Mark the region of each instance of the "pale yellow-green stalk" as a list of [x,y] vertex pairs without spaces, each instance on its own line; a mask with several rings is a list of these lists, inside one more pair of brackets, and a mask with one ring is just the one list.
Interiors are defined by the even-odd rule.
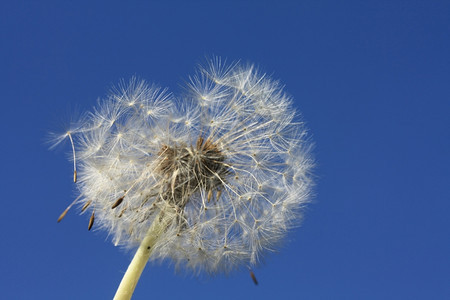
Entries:
[[139,279],[143,271],[152,252],[154,246],[158,239],[165,229],[170,220],[170,215],[161,213],[155,219],[144,238],[134,256],[124,275],[114,297],[114,300],[129,300],[132,296]]

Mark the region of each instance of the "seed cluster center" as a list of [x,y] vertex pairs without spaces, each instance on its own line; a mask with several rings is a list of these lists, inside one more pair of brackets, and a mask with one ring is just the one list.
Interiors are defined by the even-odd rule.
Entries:
[[161,197],[166,201],[182,209],[186,205],[190,198],[194,193],[202,191],[206,192],[208,202],[212,199],[214,191],[218,200],[226,177],[229,172],[229,168],[224,162],[226,158],[218,146],[209,138],[205,140],[201,135],[194,145],[189,146],[183,145],[163,145],[159,153],[158,169],[158,173],[162,175],[163,181]]

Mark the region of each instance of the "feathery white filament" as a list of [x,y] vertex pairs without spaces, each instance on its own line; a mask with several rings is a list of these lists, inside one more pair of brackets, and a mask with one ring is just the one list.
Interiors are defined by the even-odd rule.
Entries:
[[135,247],[141,243],[151,225],[170,211],[176,213],[155,242],[150,259],[170,259],[178,266],[184,266],[195,271],[204,270],[212,274],[231,271],[237,267],[257,264],[262,254],[274,250],[289,229],[298,224],[301,209],[310,197],[312,160],[309,154],[310,147],[303,124],[294,122],[295,112],[291,106],[291,100],[283,91],[279,83],[256,71],[253,66],[245,67],[235,64],[224,66],[220,59],[216,59],[190,79],[188,94],[176,100],[164,90],[133,78],[128,85],[122,84],[89,115],[81,126],[69,134],[74,154],[77,147],[78,181],[81,206],[90,203],[88,209],[95,210],[96,225],[108,231],[116,245]]

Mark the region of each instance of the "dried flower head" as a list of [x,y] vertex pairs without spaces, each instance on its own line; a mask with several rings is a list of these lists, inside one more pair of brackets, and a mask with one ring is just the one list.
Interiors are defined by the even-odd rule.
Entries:
[[256,71],[253,66],[223,65],[219,59],[214,59],[189,80],[187,95],[176,100],[167,91],[134,78],[127,84],[122,83],[85,118],[81,125],[66,133],[74,148],[75,180],[81,195],[76,199],[82,209],[91,211],[89,227],[99,227],[108,231],[116,245],[131,247],[140,245],[152,224],[166,220],[153,245],[151,259],[170,259],[178,266],[211,273],[229,272],[239,266],[256,265],[263,253],[274,249],[289,229],[298,224],[302,206],[309,200],[312,183],[310,173],[313,164],[309,154],[310,146],[302,123],[294,122],[295,112],[291,106],[291,100],[283,91],[279,83]]

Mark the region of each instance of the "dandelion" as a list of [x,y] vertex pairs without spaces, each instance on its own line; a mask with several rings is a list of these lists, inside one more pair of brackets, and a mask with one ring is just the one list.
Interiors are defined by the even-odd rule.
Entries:
[[[58,220],[62,219],[72,205],[78,204],[83,212],[90,211],[89,230],[93,227],[106,230],[112,238],[114,244],[138,249],[119,287],[115,299],[130,299],[142,271],[148,260],[170,260],[176,267],[210,274],[227,273],[242,266],[250,268],[258,264],[264,254],[276,249],[288,230],[298,224],[302,208],[309,200],[312,183],[311,176],[312,161],[309,154],[310,146],[303,123],[294,121],[296,114],[291,105],[291,98],[284,93],[280,84],[257,71],[253,66],[243,66],[238,63],[226,66],[217,57],[200,69],[189,81],[186,95],[177,99],[165,90],[134,78],[127,84],[123,82],[73,129],[58,138],[57,143],[68,137],[73,149],[74,178],[80,194],[63,213]],[[252,279],[257,282],[252,271]]]

